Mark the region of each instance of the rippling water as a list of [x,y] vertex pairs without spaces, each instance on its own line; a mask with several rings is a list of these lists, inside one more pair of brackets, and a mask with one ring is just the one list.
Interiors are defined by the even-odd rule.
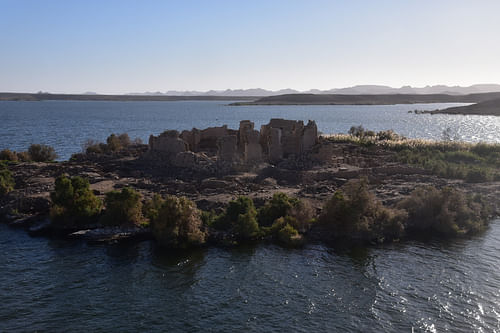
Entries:
[[474,238],[442,243],[435,242],[398,244],[368,249],[360,248],[343,253],[320,245],[310,245],[303,249],[289,250],[272,245],[226,249],[213,248],[181,253],[161,252],[150,241],[128,246],[90,246],[85,244],[28,237],[23,231],[0,226],[0,331],[130,331],[164,331],[265,332],[272,331],[317,332],[351,331],[360,332],[410,332],[412,327],[418,332],[500,332],[500,220],[494,222],[488,231]]
[[346,133],[352,125],[361,125],[368,129],[377,130],[392,129],[403,135],[414,138],[440,139],[444,130],[450,128],[453,135],[463,141],[479,141],[500,142],[500,117],[487,116],[435,115],[408,114],[409,110],[434,110],[462,104],[428,104],[365,106],[342,106],[337,105],[315,106],[229,106],[230,101],[127,102],[72,101],[12,102],[0,102],[0,149],[7,148],[24,151],[31,143],[41,143],[54,146],[62,159],[68,159],[72,153],[81,151],[82,144],[89,139],[104,141],[109,134],[128,132],[132,138],[139,137],[146,142],[150,134],[158,134],[167,129],[187,130],[193,127],[202,128],[227,124],[231,128],[238,128],[240,119],[249,119],[255,122],[258,129],[272,118],[282,118],[302,120],[315,119],[322,133]]

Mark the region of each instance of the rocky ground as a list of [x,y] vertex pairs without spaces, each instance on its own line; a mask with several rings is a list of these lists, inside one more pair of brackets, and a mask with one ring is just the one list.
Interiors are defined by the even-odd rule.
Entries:
[[[302,158],[285,160],[276,165],[264,164],[243,168],[237,172],[222,174],[193,174],[190,170],[173,168],[168,165],[157,164],[143,158],[146,147],[136,150],[133,154],[103,155],[81,155],[71,161],[52,163],[22,163],[14,164],[9,167],[13,174],[16,184],[15,189],[0,201],[0,214],[6,222],[14,226],[25,227],[33,234],[41,233],[48,224],[47,218],[50,207],[50,193],[54,188],[55,178],[62,174],[73,176],[79,175],[88,179],[95,194],[102,196],[109,191],[126,187],[132,187],[141,193],[144,199],[150,199],[155,193],[185,196],[194,201],[200,209],[221,211],[225,204],[238,196],[243,195],[253,198],[257,206],[261,204],[276,192],[284,192],[308,201],[318,210],[337,188],[344,184],[347,180],[364,176],[369,179],[373,193],[387,205],[391,205],[407,195],[418,186],[425,185],[443,186],[448,185],[456,186],[468,192],[484,194],[498,210],[500,194],[500,182],[468,184],[460,180],[450,180],[437,177],[424,170],[396,162],[394,153],[377,147],[363,147],[348,143],[333,143],[326,139],[322,139],[312,152]],[[92,241],[115,241],[132,237],[147,238],[141,230],[120,230],[112,229],[99,231],[80,231],[72,236],[88,239]]]

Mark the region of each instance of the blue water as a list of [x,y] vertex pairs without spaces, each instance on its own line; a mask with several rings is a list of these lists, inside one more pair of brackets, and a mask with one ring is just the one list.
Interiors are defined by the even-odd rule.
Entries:
[[74,153],[81,151],[82,144],[89,139],[104,141],[109,134],[127,132],[133,138],[137,137],[146,142],[150,134],[158,134],[167,129],[175,129],[179,130],[212,126],[220,126],[226,124],[231,128],[238,128],[240,120],[247,119],[254,121],[257,129],[272,118],[283,118],[301,120],[316,120],[319,130],[324,133],[346,133],[352,125],[362,125],[366,128],[376,130],[392,129],[398,133],[413,138],[440,139],[444,130],[450,128],[453,136],[465,141],[479,141],[500,142],[500,117],[485,116],[437,115],[424,115],[408,114],[409,110],[430,110],[439,109],[462,104],[425,104],[370,106],[229,106],[230,101],[187,101],[165,102],[126,102],[70,101],[12,102],[0,102],[0,149],[8,148],[16,150],[25,150],[31,143],[41,143],[53,146],[62,159],[67,159]]

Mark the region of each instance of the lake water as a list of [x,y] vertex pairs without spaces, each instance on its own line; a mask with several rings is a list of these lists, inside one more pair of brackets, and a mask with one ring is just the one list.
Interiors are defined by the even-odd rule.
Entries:
[[[294,250],[266,244],[229,249],[213,248],[184,252],[160,251],[151,241],[125,246],[94,246],[79,242],[29,237],[24,231],[11,229],[0,223],[0,332],[59,332],[63,331],[82,332],[185,332],[336,332],[411,332],[412,327],[418,332],[500,332],[500,220],[495,220],[485,233],[471,238],[447,242],[414,242],[369,248],[360,248],[342,252],[317,244]],[[66,102],[0,102],[0,148],[25,149],[32,143],[52,144],[64,159],[80,149],[80,144],[88,138],[103,140],[112,132],[128,132],[131,136],[146,139],[150,133],[157,134],[166,129],[185,129],[226,124],[236,129],[240,119],[250,119],[260,125],[275,117],[316,120],[323,133],[346,132],[353,124],[376,130],[391,129],[411,137],[440,138],[443,129],[450,128],[464,141],[499,141],[500,121],[493,117],[407,114],[407,110],[440,108],[445,105],[349,106],[274,106],[230,107],[224,102]]]
[[0,225],[0,332],[63,332],[308,332],[411,332],[412,327],[418,332],[498,332],[500,328],[500,221],[495,221],[487,232],[473,238],[445,243],[418,243],[396,244],[368,249],[357,249],[342,253],[321,245],[310,245],[303,249],[289,250],[272,245],[228,249],[212,248],[180,253],[159,251],[150,241],[130,246],[90,246],[83,243],[29,237],[24,231],[8,229],[5,225]]
[[131,138],[139,137],[146,143],[150,134],[158,134],[167,129],[185,130],[195,127],[202,128],[227,124],[231,128],[239,128],[239,120],[248,119],[254,121],[257,129],[272,118],[283,118],[307,121],[309,119],[315,120],[320,131],[324,133],[346,133],[352,125],[362,125],[366,128],[378,131],[392,129],[398,133],[413,138],[440,139],[444,130],[450,128],[453,135],[464,141],[477,141],[500,142],[500,117],[488,116],[436,115],[407,113],[411,110],[434,110],[463,104],[426,104],[367,106],[229,106],[230,101],[127,102],[71,101],[12,102],[0,102],[0,149],[8,148],[18,150],[25,150],[31,143],[41,143],[53,146],[62,159],[68,159],[72,153],[79,152],[83,143],[89,139],[103,141],[112,133],[128,132]]

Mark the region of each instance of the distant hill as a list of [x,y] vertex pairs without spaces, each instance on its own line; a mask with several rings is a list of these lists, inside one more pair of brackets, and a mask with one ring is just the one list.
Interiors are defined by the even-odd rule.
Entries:
[[292,89],[284,89],[275,91],[258,88],[252,89],[236,89],[201,91],[168,91],[164,93],[156,92],[132,93],[127,95],[155,95],[178,96],[252,96],[261,97],[291,94],[334,94],[355,95],[374,94],[378,95],[383,94],[437,94],[460,95],[479,93],[500,92],[500,85],[496,84],[478,84],[466,87],[439,85],[420,87],[405,86],[398,88],[394,88],[389,86],[379,85],[357,85],[352,87],[323,90],[313,89],[306,91],[299,91]]
[[396,104],[433,103],[449,103],[453,102],[460,103],[475,103],[500,98],[500,91],[493,93],[472,94],[464,95],[436,94],[382,94],[378,95],[368,94],[360,95],[338,94],[290,94],[284,95],[263,97],[251,102],[237,102],[232,105],[373,105]]

